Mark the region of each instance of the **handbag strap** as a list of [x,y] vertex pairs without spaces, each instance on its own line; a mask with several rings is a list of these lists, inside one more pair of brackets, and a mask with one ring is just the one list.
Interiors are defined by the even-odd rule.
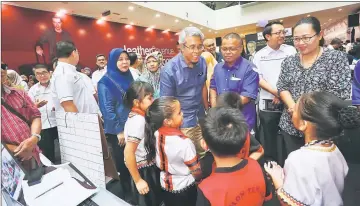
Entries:
[[31,123],[22,115],[8,104],[5,102],[3,98],[1,98],[1,102],[4,107],[10,112],[12,113],[18,117],[28,125],[31,126]]
[[104,74],[110,79],[110,82],[111,80],[120,91],[122,93],[122,97],[123,99],[126,93],[112,78],[107,74],[109,73]]

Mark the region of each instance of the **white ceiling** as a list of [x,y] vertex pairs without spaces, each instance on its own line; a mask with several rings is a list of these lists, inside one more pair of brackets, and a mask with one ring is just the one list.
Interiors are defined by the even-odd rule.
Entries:
[[[229,28],[218,31],[210,31],[210,28],[207,28],[182,19],[147,8],[128,2],[6,2],[2,3],[28,8],[53,12],[57,12],[61,9],[65,9],[69,14],[82,16],[99,19],[102,13],[108,10],[111,10],[111,15],[107,16],[107,21],[117,22],[127,24],[133,23],[138,26],[147,27],[153,26],[157,29],[164,30],[169,29],[174,32],[178,32],[185,27],[192,25],[201,28],[206,37],[211,37],[223,36],[227,33],[234,32],[242,34],[252,33],[263,30],[257,27],[256,24],[247,25],[239,27]],[[324,27],[332,23],[344,18],[355,10],[360,8],[360,3],[342,7],[340,12],[338,7],[337,8],[311,13],[309,14],[316,17],[323,23],[328,22],[322,26]],[[285,27],[291,27],[301,18],[306,16],[303,15],[293,16],[282,19]],[[134,7],[134,10],[130,11],[129,6]],[[155,14],[160,14],[160,17],[156,17]],[[331,22],[329,22],[329,18],[332,18]],[[180,22],[175,22],[176,18]]]

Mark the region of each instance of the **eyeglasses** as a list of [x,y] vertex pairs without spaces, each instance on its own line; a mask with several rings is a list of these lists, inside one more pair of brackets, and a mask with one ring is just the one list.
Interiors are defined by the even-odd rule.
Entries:
[[224,52],[231,51],[233,53],[237,52],[239,48],[243,47],[241,46],[237,47],[228,47],[230,48],[224,47],[220,47],[221,51]]
[[204,47],[204,45],[195,46],[197,45],[185,46],[187,45],[183,44],[184,46],[185,47],[191,51],[192,52],[198,51],[199,52],[203,51]]
[[302,40],[304,43],[308,43],[311,39],[317,35],[317,34],[312,35],[314,36],[308,37],[293,37],[293,41],[296,43],[298,43]]
[[286,33],[286,31],[284,30],[280,30],[280,31],[272,33],[270,34],[274,34],[279,36],[281,34],[285,35]]
[[39,76],[44,76],[49,75],[49,72],[43,72],[39,73],[35,73],[35,75],[41,77]]

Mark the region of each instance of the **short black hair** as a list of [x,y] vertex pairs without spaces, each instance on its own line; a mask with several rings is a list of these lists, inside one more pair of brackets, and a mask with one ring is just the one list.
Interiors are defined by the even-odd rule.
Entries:
[[46,65],[42,64],[36,64],[33,68],[34,73],[36,69],[46,69],[49,73],[50,70],[49,69]]
[[128,54],[130,62],[130,66],[134,65],[136,63],[137,59],[137,54],[134,52],[129,52]]
[[52,19],[60,19],[60,22],[62,22],[62,18],[61,18],[57,16],[53,16]]
[[231,108],[221,107],[216,107],[210,109],[206,117],[202,126],[202,131],[203,137],[207,145],[213,154],[214,155],[220,157],[236,156],[240,151],[243,147],[247,137],[248,133],[248,126],[246,121],[243,115],[240,110]]
[[236,39],[240,41],[242,44],[242,39],[239,34],[232,32],[233,33],[229,33],[225,35],[222,39]]
[[262,33],[265,40],[268,41],[266,37],[267,34],[271,35],[272,31],[272,25],[276,25],[275,24],[279,25],[283,25],[283,23],[279,21],[273,21],[269,22],[269,23],[265,25],[263,32],[264,33]]
[[140,101],[148,95],[153,95],[154,91],[152,85],[146,82],[140,81],[133,81],[130,86],[126,92],[126,94],[124,98],[124,103],[128,108],[132,108],[133,106],[133,101],[136,99],[140,100]]
[[216,106],[217,107],[227,107],[242,110],[243,107],[240,96],[238,93],[232,92],[227,92],[220,94],[217,99]]
[[54,59],[53,57],[52,64],[53,66],[55,63],[55,68],[57,66],[58,62],[58,58],[56,56]]
[[106,59],[106,56],[103,54],[97,54],[96,57],[96,61],[99,57],[103,57],[102,56]]
[[60,41],[56,43],[56,57],[59,58],[68,58],[71,54],[73,51],[77,50],[74,43],[70,41]]
[[330,44],[333,45],[338,45],[342,44],[341,38],[340,40],[339,38],[336,38],[332,39],[332,40]]

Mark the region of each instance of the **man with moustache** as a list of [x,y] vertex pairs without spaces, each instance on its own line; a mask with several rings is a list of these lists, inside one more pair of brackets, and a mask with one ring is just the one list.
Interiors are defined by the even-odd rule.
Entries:
[[208,94],[206,85],[205,85],[207,70],[205,59],[201,55],[204,48],[203,42],[204,36],[202,32],[197,27],[186,27],[179,33],[179,44],[182,51],[165,64],[160,73],[160,96],[171,96],[175,97],[180,101],[184,119],[183,124],[181,129],[183,133],[191,139],[196,147],[196,151],[200,157],[204,157],[205,153],[200,144],[200,140],[202,139],[201,129],[198,123],[199,118],[204,117],[205,112],[208,108],[207,95]]
[[221,53],[220,52],[216,52],[216,48],[214,39],[206,39],[206,41],[205,39],[203,43],[204,45],[205,51],[207,51],[211,53],[215,58],[217,62],[221,62],[223,61],[223,57]]
[[92,77],[92,82],[94,87],[97,88],[97,84],[98,82],[104,75],[107,71],[107,62],[106,58],[104,54],[100,54],[96,55],[96,60],[97,70],[93,72]]
[[256,116],[255,102],[258,93],[259,79],[258,73],[254,69],[253,63],[240,56],[243,49],[242,38],[236,33],[229,33],[223,37],[221,49],[225,62],[221,62],[216,65],[214,69],[214,73],[210,83],[210,102],[212,107],[216,107],[216,100],[217,96],[225,92],[235,92],[240,95],[242,103],[244,106],[242,111],[249,127],[249,131],[255,128]]
[[284,44],[286,32],[282,23],[278,21],[274,21],[267,24],[264,29],[263,34],[264,38],[267,42],[267,46],[260,50],[254,55],[253,62],[255,64],[260,77],[259,85],[261,86],[259,106],[260,128],[260,135],[263,135],[263,142],[265,154],[265,158],[279,161],[279,158],[282,159],[281,140],[277,140],[277,136],[279,129],[278,125],[281,117],[282,107],[276,85],[280,74],[282,61],[288,56],[296,54],[296,49],[292,46]]

